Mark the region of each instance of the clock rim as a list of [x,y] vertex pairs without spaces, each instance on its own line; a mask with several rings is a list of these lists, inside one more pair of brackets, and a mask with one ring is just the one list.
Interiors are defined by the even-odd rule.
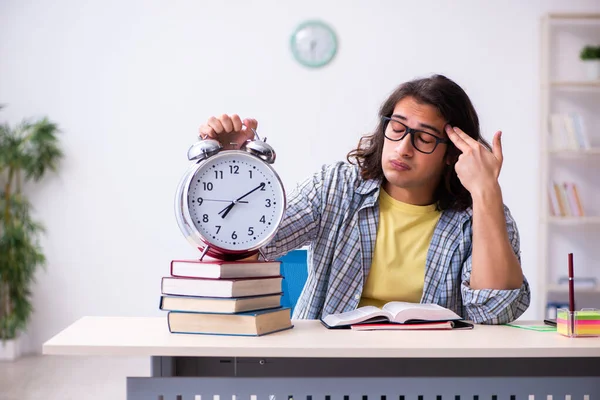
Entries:
[[[291,35],[290,40],[290,45],[293,55],[297,62],[306,67],[315,68],[320,68],[330,63],[334,59],[337,54],[338,46],[337,34],[329,24],[320,20],[312,19],[303,22],[299,24]],[[310,26],[318,26],[324,28],[332,37],[334,45],[334,49],[330,56],[319,62],[314,63],[305,61],[299,54],[296,47],[296,42],[295,38],[299,31]]]
[[[271,241],[276,234],[284,217],[287,206],[286,191],[281,179],[273,167],[254,155],[242,150],[223,150],[219,153],[192,165],[184,175],[177,190],[175,212],[180,229],[192,245],[202,251],[209,246],[207,254],[211,257],[226,261],[231,260],[237,260],[251,256],[259,252],[259,250]],[[191,182],[196,173],[207,163],[216,159],[231,155],[232,153],[240,155],[244,157],[251,157],[261,163],[271,171],[281,189],[282,199],[282,211],[278,219],[272,232],[255,245],[241,250],[235,250],[225,249],[213,243],[198,230],[193,222],[189,210],[188,195]]]

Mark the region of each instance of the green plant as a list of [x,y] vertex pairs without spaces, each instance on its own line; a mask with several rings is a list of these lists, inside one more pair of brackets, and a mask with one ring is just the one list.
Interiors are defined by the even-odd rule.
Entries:
[[57,134],[59,130],[56,124],[45,118],[32,122],[25,120],[12,128],[7,124],[0,124],[0,190],[0,337],[2,341],[15,338],[25,328],[33,309],[31,302],[31,286],[38,266],[45,266],[45,257],[38,243],[39,235],[45,231],[41,223],[35,221],[31,214],[31,205],[22,190],[24,181],[39,181],[48,170],[56,170],[58,162],[62,157],[62,152],[58,145]]
[[599,60],[600,58],[600,46],[594,46],[588,45],[581,49],[580,56],[581,60]]

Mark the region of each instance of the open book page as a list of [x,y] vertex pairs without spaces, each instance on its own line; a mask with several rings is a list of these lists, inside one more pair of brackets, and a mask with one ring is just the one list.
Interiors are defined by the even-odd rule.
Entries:
[[436,304],[425,304],[402,302],[389,302],[383,306],[383,310],[389,312],[392,322],[402,323],[413,320],[437,321],[458,320],[462,318],[459,315],[452,311]]
[[351,327],[352,330],[364,331],[375,330],[447,330],[453,328],[453,321],[444,321],[440,322],[432,322],[413,324],[382,323],[353,324]]
[[336,314],[327,315],[323,320],[324,323],[331,327],[347,325],[365,321],[373,322],[380,321],[386,321],[392,318],[390,313],[373,306],[365,306],[352,311]]

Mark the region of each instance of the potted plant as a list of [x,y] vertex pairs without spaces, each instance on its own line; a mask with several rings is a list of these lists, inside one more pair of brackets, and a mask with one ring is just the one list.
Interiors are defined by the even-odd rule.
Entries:
[[38,243],[39,236],[44,230],[43,226],[33,218],[31,205],[23,191],[23,184],[28,181],[39,181],[50,170],[55,170],[62,154],[57,141],[58,126],[46,118],[35,121],[24,121],[12,128],[7,124],[0,124],[0,359],[16,359],[19,355],[18,337],[20,333],[25,329],[33,309],[31,302],[31,287],[37,268],[45,265],[45,257]]
[[587,78],[591,80],[596,80],[600,79],[600,46],[595,46],[587,45],[581,50],[580,54],[580,58],[584,63],[586,67]]

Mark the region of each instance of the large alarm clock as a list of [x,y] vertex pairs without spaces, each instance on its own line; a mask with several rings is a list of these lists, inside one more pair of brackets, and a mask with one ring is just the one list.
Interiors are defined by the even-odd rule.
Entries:
[[255,131],[255,140],[248,141],[238,150],[224,150],[220,143],[213,139],[203,139],[192,145],[188,151],[188,158],[193,163],[183,177],[177,189],[175,204],[175,212],[179,227],[190,243],[201,251],[200,260],[206,255],[223,260],[238,260],[255,254],[273,238],[283,217],[286,205],[285,189],[278,175],[271,165],[275,160],[275,153],[272,147],[262,140]]

